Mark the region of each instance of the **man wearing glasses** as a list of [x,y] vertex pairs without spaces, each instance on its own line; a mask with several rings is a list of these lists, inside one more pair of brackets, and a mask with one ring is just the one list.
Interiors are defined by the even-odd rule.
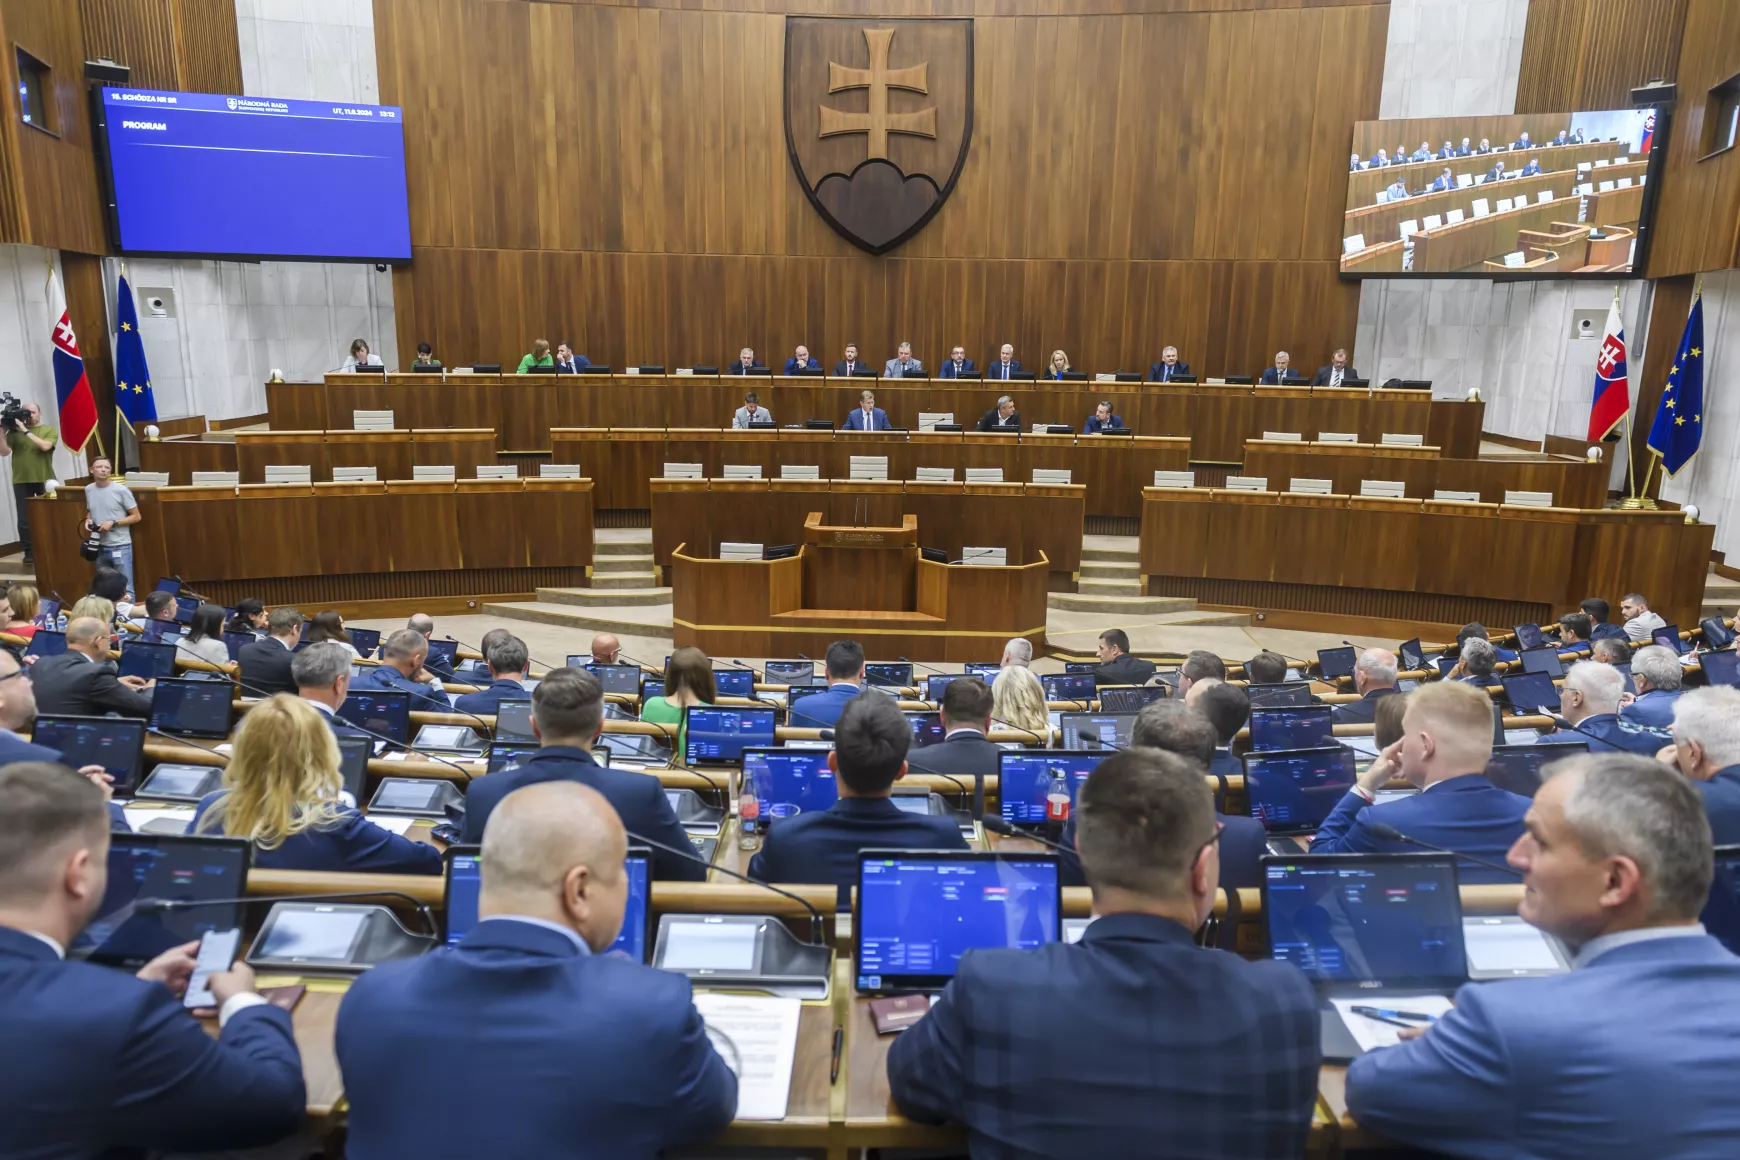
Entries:
[[1320,1057],[1318,1013],[1309,983],[1287,963],[1247,960],[1196,945],[1194,934],[1215,908],[1220,831],[1202,769],[1173,753],[1135,748],[1111,756],[1089,775],[1076,797],[1077,848],[1093,895],[1096,919],[1076,945],[1058,941],[1029,950],[968,951],[939,1001],[892,1045],[886,1063],[893,1099],[904,1114],[921,1122],[957,1122],[971,1130],[975,1154],[1139,1155],[1163,1138],[1174,1155],[1302,1155],[1314,1106]]

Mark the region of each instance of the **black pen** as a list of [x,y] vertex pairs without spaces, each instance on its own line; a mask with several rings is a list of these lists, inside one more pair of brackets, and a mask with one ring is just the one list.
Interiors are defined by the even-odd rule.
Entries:
[[838,1079],[842,1054],[844,1030],[842,1025],[836,1025],[833,1035],[830,1071],[830,1085],[836,1083]]

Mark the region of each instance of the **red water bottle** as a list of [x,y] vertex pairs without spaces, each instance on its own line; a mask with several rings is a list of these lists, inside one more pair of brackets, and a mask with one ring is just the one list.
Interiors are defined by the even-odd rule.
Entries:
[[759,842],[758,837],[759,801],[754,789],[746,785],[739,799],[739,848],[745,850],[754,850],[758,848]]
[[1071,798],[1068,784],[1062,772],[1053,772],[1048,788],[1046,800],[1046,821],[1048,833],[1054,840],[1060,837],[1070,816],[1071,806]]

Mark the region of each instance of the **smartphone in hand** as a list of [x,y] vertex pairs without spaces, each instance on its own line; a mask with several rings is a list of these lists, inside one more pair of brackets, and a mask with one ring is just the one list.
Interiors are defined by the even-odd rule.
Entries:
[[209,989],[209,976],[228,970],[233,963],[242,933],[238,928],[225,931],[208,931],[202,936],[196,959],[196,965],[184,996],[184,1006],[189,1009],[202,1009],[216,1006],[216,1001]]

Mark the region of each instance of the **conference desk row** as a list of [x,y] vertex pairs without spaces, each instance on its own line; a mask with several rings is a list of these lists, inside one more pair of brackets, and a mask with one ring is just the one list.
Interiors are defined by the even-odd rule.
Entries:
[[1478,493],[1483,503],[1502,503],[1508,490],[1550,493],[1556,506],[1571,508],[1599,508],[1606,500],[1610,464],[1550,455],[1520,455],[1480,459],[1442,458],[1439,449],[1278,440],[1250,440],[1245,443],[1242,476],[1268,478],[1270,490],[1286,491],[1292,478],[1329,478],[1336,494],[1359,495],[1363,481],[1378,480],[1403,483],[1407,497],[1429,500],[1437,490]]
[[1629,153],[1629,143],[1621,141],[1591,141],[1581,144],[1549,145],[1527,150],[1502,150],[1498,152],[1399,164],[1350,172],[1347,207],[1350,213],[1375,205],[1377,195],[1399,179],[1406,181],[1410,189],[1426,187],[1448,167],[1453,175],[1466,172],[1476,176],[1490,171],[1495,162],[1502,160],[1507,170],[1526,168],[1530,159],[1537,159],[1544,170],[1574,172],[1580,163],[1603,160],[1612,161]]
[[478,467],[498,464],[496,432],[491,428],[441,428],[429,429],[353,430],[283,430],[216,432],[142,441],[138,445],[142,470],[167,473],[172,486],[191,486],[193,471],[237,471],[241,484],[265,483],[267,466],[308,465],[313,483],[331,482],[334,467],[375,467],[379,481],[412,479],[414,466],[452,466],[458,479],[476,477]]
[[1027,382],[791,377],[579,375],[333,375],[321,383],[268,383],[265,387],[270,427],[275,430],[329,430],[352,426],[355,410],[390,410],[397,428],[492,428],[498,432],[498,451],[529,453],[551,450],[551,430],[565,428],[667,428],[727,426],[749,390],[756,391],[777,424],[800,424],[811,417],[843,425],[863,389],[871,389],[894,427],[918,429],[920,414],[949,414],[970,430],[1004,393],[1013,397],[1025,428],[1039,422],[1081,428],[1101,400],[1111,400],[1125,424],[1142,434],[1189,436],[1192,461],[1237,462],[1242,442],[1274,427],[1267,417],[1272,398],[1305,396],[1314,400],[1312,429],[1359,433],[1362,442],[1378,442],[1384,433],[1417,434],[1454,456],[1472,458],[1478,454],[1484,407],[1478,403],[1432,401],[1429,392],[1238,385],[1035,381]]
[[[138,488],[135,493],[142,519],[132,527],[135,582],[147,590],[159,576],[180,576],[188,587],[221,604],[253,596],[272,606],[292,603],[310,614],[324,608],[359,611],[370,602],[434,597],[529,598],[537,588],[587,585],[593,557],[593,488],[591,479],[527,479],[443,482],[393,480],[379,483]],[[83,594],[92,568],[78,553],[85,503],[82,487],[66,487],[53,496],[30,499],[38,585],[43,594]]]
[[1376,244],[1368,237],[1366,248],[1340,258],[1343,273],[1371,274],[1403,271],[1405,254],[1411,243],[1411,265],[1405,267],[1415,273],[1442,272],[1487,272],[1486,263],[1524,249],[1524,233],[1553,233],[1565,226],[1581,224],[1617,229],[1634,229],[1640,218],[1644,186],[1636,185],[1543,203],[1533,202],[1500,210],[1494,202],[1494,212],[1412,234],[1410,242],[1395,238]]
[[690,557],[716,557],[722,542],[788,544],[799,542],[807,515],[820,512],[825,525],[899,526],[904,515],[917,516],[920,545],[943,550],[950,560],[961,559],[966,546],[1005,547],[1009,561],[1029,561],[1043,551],[1049,563],[1048,591],[1073,591],[1080,566],[1086,489],[1083,484],[1049,485],[1018,483],[980,484],[824,479],[820,480],[650,479],[654,565],[668,569],[676,547],[686,544]]
[[1686,523],[1681,511],[1576,510],[1478,503],[1220,490],[1147,488],[1144,492],[1139,559],[1148,595],[1195,597],[1205,605],[1284,609],[1460,625],[1471,621],[1499,625],[1542,623],[1577,607],[1586,596],[1644,592],[1665,619],[1684,625],[1698,623],[1714,526]]

